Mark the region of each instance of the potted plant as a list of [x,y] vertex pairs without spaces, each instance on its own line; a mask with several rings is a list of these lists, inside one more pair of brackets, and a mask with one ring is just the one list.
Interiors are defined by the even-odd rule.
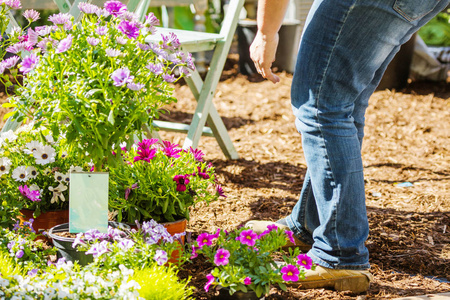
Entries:
[[135,220],[141,221],[154,220],[164,223],[168,227],[176,221],[182,221],[181,231],[185,230],[190,211],[195,204],[199,202],[209,203],[217,199],[221,196],[225,196],[221,187],[217,182],[214,166],[203,160],[204,153],[197,149],[182,150],[178,145],[156,139],[143,139],[128,150],[124,148],[122,152],[122,159],[126,162],[110,170],[110,186],[109,207],[117,213],[118,222],[124,220],[132,224]]
[[11,227],[17,217],[21,218],[22,222],[31,218],[35,218],[34,227],[39,232],[46,230],[59,223],[68,221],[68,201],[69,175],[70,171],[89,171],[89,164],[82,164],[77,153],[70,152],[64,136],[60,136],[58,140],[54,140],[49,130],[44,128],[34,129],[32,124],[19,128],[16,132],[8,131],[0,134],[0,193],[2,201],[2,210],[4,214],[0,222],[2,226]]
[[286,291],[286,282],[304,279],[305,270],[315,268],[310,258],[305,254],[301,254],[298,248],[291,248],[288,254],[282,251],[288,240],[295,244],[292,232],[280,229],[275,225],[269,226],[266,231],[258,235],[250,229],[244,227],[229,233],[220,229],[214,234],[203,233],[199,235],[196,241],[192,246],[194,258],[201,254],[214,266],[213,270],[206,276],[208,280],[205,289],[208,293],[211,286],[219,286],[221,296],[225,299],[229,299],[231,294],[236,299],[257,299],[268,294],[271,285],[276,284],[282,289]]

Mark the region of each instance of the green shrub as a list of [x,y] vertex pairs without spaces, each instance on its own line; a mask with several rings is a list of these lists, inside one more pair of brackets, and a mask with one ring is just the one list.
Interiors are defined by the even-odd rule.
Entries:
[[193,287],[188,287],[188,280],[179,280],[177,275],[178,271],[173,267],[169,267],[159,266],[155,264],[155,265],[140,270],[136,270],[130,279],[135,281],[142,287],[139,291],[140,297],[146,299],[159,300],[157,299],[166,300],[194,299],[191,296],[193,292]]
[[447,12],[442,12],[440,13],[428,23],[419,30],[419,34],[426,44],[432,46],[450,46],[450,10],[447,10]]
[[13,259],[6,253],[2,251],[0,251],[0,278],[9,278],[13,276],[14,275],[24,275],[23,269],[16,265]]

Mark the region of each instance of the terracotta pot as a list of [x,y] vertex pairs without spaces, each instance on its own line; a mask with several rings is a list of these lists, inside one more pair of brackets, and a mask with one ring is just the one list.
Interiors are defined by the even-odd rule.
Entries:
[[[183,219],[172,222],[162,223],[161,223],[167,230],[172,236],[178,233],[181,233],[186,232],[187,225],[187,221],[186,219]],[[183,246],[185,241],[185,236],[182,236],[181,239]]]
[[47,231],[51,228],[59,224],[69,222],[69,209],[64,210],[60,210],[50,211],[42,213],[36,218],[33,217],[34,210],[23,209],[19,211],[25,216],[19,216],[20,223],[22,226],[25,221],[29,221],[29,219],[34,219],[33,225],[33,229],[39,234],[37,239],[43,239],[49,241],[49,239],[41,234],[45,231]]

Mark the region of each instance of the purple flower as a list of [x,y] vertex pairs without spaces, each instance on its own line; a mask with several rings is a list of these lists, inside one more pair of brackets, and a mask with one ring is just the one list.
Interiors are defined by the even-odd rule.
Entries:
[[306,254],[301,254],[297,256],[298,261],[297,262],[298,265],[303,267],[308,270],[311,269],[313,263],[311,258]]
[[196,240],[199,248],[203,248],[204,245],[209,246],[211,247],[214,236],[207,233],[203,233],[199,235]]
[[52,27],[51,26],[43,25],[45,26],[41,26],[35,27],[35,29],[36,33],[40,36],[45,36],[51,33],[52,29]]
[[149,43],[150,48],[153,52],[159,56],[164,59],[167,59],[169,55],[164,49],[161,49],[159,45],[154,43]]
[[38,20],[39,18],[40,20],[40,14],[36,10],[30,9],[32,10],[26,10],[23,14],[23,15],[30,23]]
[[34,69],[39,60],[39,58],[33,53],[30,54],[30,55],[24,58],[21,64],[20,71],[24,73],[22,74],[26,74],[28,73]]
[[253,230],[249,229],[250,230],[245,230],[241,232],[238,238],[241,243],[250,246],[254,246],[257,238],[257,235]]
[[140,31],[138,27],[137,27],[135,23],[123,20],[119,23],[118,28],[121,32],[125,34],[128,38],[136,39],[139,35]]
[[127,86],[130,90],[137,91],[141,90],[141,89],[146,86],[143,84],[131,82],[127,84]]
[[190,182],[188,178],[190,176],[188,175],[175,175],[173,179],[177,184],[176,191],[181,192],[187,191],[186,190],[186,185]]
[[92,46],[95,46],[99,44],[100,43],[100,39],[93,37],[89,37],[85,40]]
[[129,239],[123,239],[118,243],[118,247],[123,250],[126,251],[131,248],[135,245],[135,242]]
[[133,189],[135,189],[139,188],[137,183],[134,184],[130,187],[132,188],[127,188],[125,191],[125,200],[128,200],[130,194]]
[[16,242],[14,240],[12,241],[11,241],[7,244],[7,248],[10,250],[11,250],[13,246],[14,246]]
[[166,252],[163,250],[156,250],[156,253],[153,258],[157,263],[157,264],[161,266],[168,262],[168,256]]
[[136,162],[142,160],[149,162],[155,157],[157,150],[153,148],[143,148],[139,147],[137,151],[138,156],[135,156],[134,158],[134,162]]
[[116,86],[122,86],[130,82],[134,79],[134,78],[135,77],[130,75],[130,70],[126,67],[122,69],[118,69],[111,74],[111,78],[113,79],[115,87]]
[[106,18],[110,16],[111,15],[106,9],[102,8],[100,9],[96,12],[96,14],[98,17],[102,17]]
[[210,178],[209,174],[208,174],[202,170],[200,166],[197,167],[198,171],[196,174],[195,173],[193,174],[198,176],[204,179],[208,179]]
[[10,46],[6,48],[6,51],[10,53],[16,54],[22,51],[31,51],[33,46],[26,41],[23,41]]
[[153,73],[156,75],[159,75],[163,73],[163,65],[160,63],[155,64],[151,63],[150,63],[145,67],[148,69]]
[[194,259],[194,258],[198,257],[198,255],[197,250],[201,248],[194,246],[196,245],[191,245],[192,250],[192,254],[190,258],[190,259]]
[[250,285],[252,282],[251,278],[247,276],[244,280],[244,284],[246,285]]
[[179,153],[183,150],[182,149],[178,149],[176,148],[180,145],[176,144],[173,144],[168,141],[163,141],[163,148],[162,150],[166,156],[175,158],[179,158],[181,155],[177,154]]
[[116,42],[119,44],[124,45],[128,42],[127,41],[123,36],[119,36],[117,37],[116,38]]
[[165,81],[169,83],[171,83],[175,81],[176,79],[174,75],[164,74],[162,76]]
[[107,234],[102,233],[97,229],[89,229],[91,230],[86,231],[84,235],[85,240],[87,241],[91,241],[107,239],[108,238]]
[[198,161],[202,162],[203,160],[204,153],[201,150],[192,148],[191,146],[188,151],[194,155],[194,159],[197,161]]
[[224,266],[228,264],[229,262],[228,258],[230,257],[230,253],[229,251],[225,249],[219,248],[216,253],[214,257],[214,263],[218,266],[222,265]]
[[29,271],[28,271],[27,275],[30,277],[33,277],[37,275],[38,271],[38,269],[33,269]]
[[29,27],[27,36],[28,42],[29,44],[34,46],[35,45],[37,44],[39,35],[38,33],[30,28]]
[[95,31],[98,35],[102,36],[106,34],[108,30],[109,29],[105,26],[100,26],[96,28]]
[[208,281],[204,287],[205,291],[208,292],[210,287],[215,280],[215,278],[211,273],[207,275],[206,274],[206,279],[207,277]]
[[267,226],[267,229],[270,231],[268,232],[275,231],[278,229],[278,226],[275,224],[271,224]]
[[161,34],[163,42],[162,47],[162,48],[172,50],[174,50],[180,46],[180,43],[176,35],[172,32],[168,35],[165,35]]
[[21,0],[2,0],[4,1],[0,1],[0,4],[3,3],[10,7],[12,9],[21,9],[22,7],[20,1]]
[[92,254],[95,258],[96,257],[100,256],[110,251],[108,248],[108,241],[105,240],[99,243],[94,243],[91,247],[91,248],[84,253],[88,254]]
[[149,44],[138,43],[139,50],[140,49],[143,51],[147,51],[151,49],[151,48]]
[[150,12],[149,15],[145,16],[145,24],[148,24],[152,26],[156,26],[160,25],[160,21],[159,20],[154,14],[155,13]]
[[13,56],[9,58],[8,58],[1,62],[5,68],[9,69],[14,67],[20,59],[18,56]]
[[20,193],[25,197],[34,202],[38,202],[42,200],[40,198],[39,200],[40,192],[37,190],[33,190],[35,191],[30,190],[27,185],[23,185],[25,186],[19,186],[18,188]]
[[297,267],[293,265],[290,264],[285,266],[281,269],[282,277],[282,279],[285,281],[298,281],[299,279],[299,271]]
[[138,142],[138,147],[146,149],[151,147],[153,145],[157,143],[158,141],[158,139],[154,138],[150,138],[152,139],[144,139],[140,142]]
[[112,57],[116,57],[122,54],[123,53],[119,50],[110,48],[108,48],[104,51],[106,51],[107,56]]
[[224,197],[226,198],[227,196],[225,194],[221,185],[216,185],[216,191],[219,196]]
[[101,9],[97,6],[89,3],[81,2],[78,6],[79,9],[86,14],[95,14]]
[[15,255],[17,259],[18,258],[19,259],[23,257],[24,253],[24,251],[22,250],[18,250]]
[[108,1],[104,4],[104,8],[111,14],[116,17],[127,11],[127,6],[119,1]]
[[83,245],[87,244],[83,241],[83,238],[82,240],[84,234],[81,232],[82,233],[78,233],[75,238],[73,243],[72,244],[72,248],[76,248],[78,244],[79,245]]
[[73,36],[69,34],[67,37],[60,41],[59,45],[57,46],[56,53],[62,53],[67,51],[72,45]]
[[122,237],[126,236],[126,233],[123,231],[117,228],[114,228],[110,226],[108,226],[107,234],[109,238],[110,239],[114,240],[118,240],[122,239]]
[[52,22],[55,25],[66,25],[66,23],[69,23],[72,16],[68,13],[58,13],[60,14],[55,14],[51,15],[48,19],[48,21]]

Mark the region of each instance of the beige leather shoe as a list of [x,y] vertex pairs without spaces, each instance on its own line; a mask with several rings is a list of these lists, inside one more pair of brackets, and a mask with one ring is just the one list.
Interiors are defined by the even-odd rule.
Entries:
[[305,274],[305,280],[301,280],[297,282],[289,283],[288,286],[295,286],[301,289],[305,289],[322,288],[333,289],[337,291],[350,291],[356,294],[362,293],[367,291],[373,278],[372,274],[367,270],[344,270],[327,268],[317,265],[315,270],[307,270]]
[[[281,229],[290,230],[288,226],[278,223],[270,221],[263,221],[251,220],[245,224],[245,227],[251,228],[255,233],[260,234],[266,230],[267,230],[267,226],[271,225],[275,225],[279,228]],[[294,236],[295,244],[291,243],[289,239],[287,240],[287,244],[282,248],[284,249],[292,247],[298,247],[302,252],[306,252],[310,250],[312,246],[303,242],[299,240]]]

